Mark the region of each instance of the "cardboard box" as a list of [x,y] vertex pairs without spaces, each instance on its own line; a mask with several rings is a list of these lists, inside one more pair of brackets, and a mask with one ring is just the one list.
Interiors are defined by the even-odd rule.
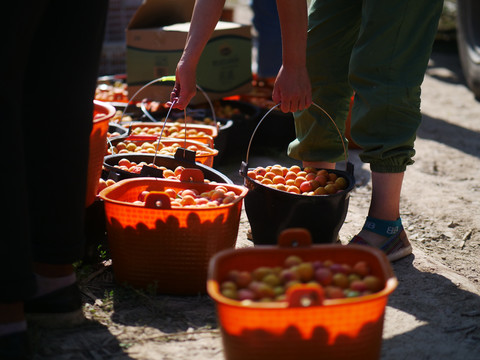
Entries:
[[[166,1],[146,0],[133,16],[126,31],[127,73],[127,80],[130,98],[146,84],[158,78],[175,75],[175,69],[183,51],[190,25],[189,21],[191,17],[192,9],[181,5],[182,1],[178,0],[173,3]],[[213,34],[206,46],[199,61],[197,72],[197,83],[207,94],[211,100],[249,92],[251,88],[252,73],[251,68],[251,51],[252,47],[251,26],[230,22],[219,21]],[[143,89],[133,100],[139,100],[147,98],[163,102],[168,101],[174,82],[157,82]],[[153,16],[164,11],[170,11],[174,19],[186,19],[186,21],[165,25],[165,18]],[[206,102],[205,96],[200,90],[191,103],[194,104]],[[172,6],[167,10],[167,2]],[[176,13],[173,9],[180,11]]]

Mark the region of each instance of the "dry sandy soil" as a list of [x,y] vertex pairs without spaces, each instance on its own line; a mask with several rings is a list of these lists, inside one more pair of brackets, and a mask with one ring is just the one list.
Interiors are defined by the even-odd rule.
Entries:
[[[423,85],[422,100],[423,123],[418,133],[416,162],[407,170],[402,197],[402,217],[414,249],[414,254],[392,265],[400,284],[389,299],[385,317],[381,359],[451,359],[472,360],[480,357],[480,104],[466,88],[455,52],[435,50]],[[32,334],[37,353],[34,359],[133,359],[218,360],[225,359],[213,301],[206,295],[188,297],[156,295],[124,288],[115,284],[111,264],[107,262],[83,267],[79,272],[85,305],[84,312],[89,321],[83,326],[73,329],[50,330],[34,328]],[[349,159],[355,166],[356,186],[351,195],[348,215],[340,233],[340,239],[344,244],[360,229],[367,211],[371,186],[368,168],[358,160],[358,150],[351,149]],[[245,237],[250,224],[243,212],[238,237],[238,247],[253,246]],[[259,163],[270,164],[290,161],[281,153],[275,155],[256,158]],[[221,170],[237,182],[238,162],[224,167]]]

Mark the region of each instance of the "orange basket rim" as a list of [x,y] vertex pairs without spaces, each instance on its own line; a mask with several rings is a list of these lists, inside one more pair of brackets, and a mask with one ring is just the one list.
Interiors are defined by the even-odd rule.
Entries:
[[[195,140],[191,140],[190,138],[185,139],[181,138],[171,138],[167,137],[160,140],[161,143],[178,143],[182,146],[183,145],[193,145],[197,146],[201,150],[209,151],[212,154],[205,155],[201,157],[208,156],[214,156],[218,154],[220,150],[212,148],[206,144]],[[141,141],[148,142],[150,141],[154,143],[158,141],[158,136],[139,136],[138,140],[134,138],[133,139],[125,138],[119,138],[120,142],[131,141]]]
[[195,140],[191,140],[187,139],[188,140],[177,138],[165,138],[161,140],[161,142],[165,141],[168,143],[179,143],[181,146],[187,144],[187,145],[191,144],[197,146],[202,150],[208,149],[206,150],[211,151],[218,154],[219,150],[217,149],[212,148],[205,144]]
[[111,103],[101,101],[99,100],[94,100],[94,109],[98,111],[100,109],[101,109],[100,114],[101,112],[103,116],[95,118],[93,121],[94,124],[105,121],[109,120],[115,115],[116,111],[115,107],[110,104]]
[[[224,209],[235,206],[246,196],[248,189],[239,185],[215,182],[206,183],[184,182],[183,183],[179,180],[149,177],[136,177],[134,178],[122,179],[114,184],[103,189],[98,195],[103,201],[113,204],[138,208],[146,208],[142,205],[138,204],[134,204],[130,202],[122,201],[110,198],[108,194],[118,189],[130,185],[130,183],[144,183],[146,182],[150,184],[157,182],[163,183],[165,185],[172,184],[173,186],[181,184],[188,184],[193,186],[197,185],[209,187],[213,188],[219,185],[225,186],[228,190],[235,189],[239,191],[240,193],[236,199],[230,203],[220,205],[216,207],[209,208],[205,207],[173,207],[168,211],[207,211],[218,210],[219,208]],[[156,208],[151,210],[157,210]]]
[[[206,135],[214,138],[218,136],[218,129],[215,125],[199,124],[193,124],[187,123],[186,125],[181,122],[171,122],[167,121],[165,124],[165,127],[180,126],[183,128],[192,129],[198,129],[206,131],[210,133]],[[162,127],[165,122],[152,123],[154,122],[133,122],[124,126],[128,128],[147,127]],[[204,136],[200,136],[203,138]]]
[[[217,303],[234,307],[256,309],[284,309],[289,308],[289,303],[285,301],[260,302],[252,301],[240,301],[231,299],[221,294],[219,283],[215,277],[217,264],[222,258],[236,254],[248,253],[271,254],[279,249],[311,252],[313,250],[318,250],[323,249],[333,251],[342,251],[344,245],[332,244],[313,244],[309,246],[297,248],[281,248],[276,245],[263,245],[259,247],[250,248],[228,249],[221,250],[210,259],[208,272],[207,285],[207,294]],[[393,271],[387,258],[383,252],[375,248],[356,244],[348,245],[348,251],[362,252],[372,254],[379,262],[382,266],[386,280],[386,286],[381,290],[372,294],[356,297],[337,299],[325,299],[322,304],[317,306],[342,306],[373,301],[383,297],[387,297],[398,287],[398,280]],[[309,308],[313,308],[316,306],[310,306]]]

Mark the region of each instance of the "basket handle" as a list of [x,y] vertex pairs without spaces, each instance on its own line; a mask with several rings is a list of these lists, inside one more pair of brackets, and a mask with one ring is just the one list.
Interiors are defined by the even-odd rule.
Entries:
[[289,307],[301,307],[322,306],[325,298],[325,294],[324,290],[321,286],[314,284],[299,284],[291,286],[287,291],[286,294],[286,299]]
[[177,160],[188,162],[192,164],[195,164],[196,160],[196,152],[193,150],[189,150],[184,148],[178,147],[173,157]]
[[[276,108],[282,104],[278,103],[266,112],[260,120],[256,126],[253,132],[248,145],[247,150],[246,159],[244,162],[242,161],[240,172],[241,175],[246,176],[248,168],[248,161],[250,150],[251,145],[255,134],[260,125],[267,116]],[[342,135],[334,120],[332,118],[323,108],[315,103],[311,104],[316,107],[326,115],[330,120],[336,129],[342,142],[342,146],[344,151],[346,171],[350,173],[353,171],[353,165],[349,165],[348,160],[347,153],[347,149]]]
[[282,248],[287,248],[306,247],[311,246],[312,240],[311,233],[307,229],[303,228],[287,228],[280,233],[278,237],[277,242],[278,246]]
[[171,204],[169,195],[163,192],[155,191],[150,191],[145,198],[145,205],[143,205],[147,208],[156,209],[171,209]]
[[[146,88],[151,85],[158,82],[175,82],[176,80],[175,74],[170,76],[166,76],[152,80],[143,86],[138,90],[135,93],[129,100],[126,107],[123,111],[121,119],[122,119],[128,106],[139,93]],[[158,139],[153,161],[155,162],[161,140],[166,123],[174,104],[175,104],[176,100],[174,100],[169,108]],[[202,92],[210,106],[212,113],[213,120],[216,126],[217,126],[215,111],[212,103],[209,97],[205,91],[197,84],[196,88]],[[141,108],[144,113],[148,118],[154,122],[157,122],[151,115],[146,108],[143,102],[141,104]],[[184,140],[186,145],[187,134],[185,130],[185,138]],[[187,128],[186,117],[185,113],[185,129]],[[131,130],[131,126],[129,132],[129,134]]]
[[[165,126],[166,122],[175,102],[176,101],[174,101],[169,109],[164,122],[159,136],[152,135],[151,139],[152,138],[153,138],[158,141],[157,142],[155,150],[153,162],[155,163],[156,158],[163,133]],[[135,137],[137,135],[131,135],[132,130],[132,126],[128,127],[128,131],[126,139],[131,139]],[[130,99],[129,101],[129,102],[123,111],[121,119],[123,119],[126,110],[131,101]],[[113,148],[113,144],[107,139],[108,143],[109,143],[111,148]],[[133,99],[137,93],[145,87],[147,86],[144,86],[144,87],[137,91],[137,92],[131,99]],[[185,145],[186,143],[186,131],[185,133]],[[131,126],[133,122],[133,119],[130,124]]]
[[[149,82],[136,91],[132,97],[129,100],[122,114],[121,120],[124,118],[125,112],[128,107],[138,94],[146,88],[157,82],[176,82],[176,75],[171,75],[155,79]],[[204,96],[208,103],[212,113],[212,119],[215,125],[217,125],[215,110],[212,102],[206,91],[204,90],[197,84],[196,87]],[[157,122],[157,120],[153,118],[144,105],[142,101],[141,106],[142,111],[152,122]],[[167,116],[168,118],[168,113]]]
[[203,172],[199,169],[195,168],[186,168],[181,172],[180,177],[180,181],[183,182],[204,182],[204,176]]
[[[212,114],[212,120],[215,126],[218,128],[219,126],[216,116],[215,111],[213,104],[208,96],[206,92],[197,85],[197,89],[201,90],[209,104],[210,110]],[[154,118],[146,107],[146,101],[142,100],[140,104],[140,108],[142,112],[150,121],[154,122],[158,122],[158,120]],[[185,126],[187,125],[186,121],[187,109],[185,109],[184,114],[185,122]],[[190,114],[196,110],[187,110],[191,112],[190,113]],[[200,112],[199,114],[197,110],[198,116],[200,116]]]

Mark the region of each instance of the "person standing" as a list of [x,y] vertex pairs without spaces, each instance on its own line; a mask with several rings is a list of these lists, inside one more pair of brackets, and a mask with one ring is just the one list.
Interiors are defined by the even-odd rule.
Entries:
[[[276,78],[274,91],[277,101],[281,102],[281,109],[285,112],[293,112],[311,106],[311,91],[306,64],[307,16],[307,3],[302,1],[277,0],[277,10],[281,25],[282,45],[282,64]],[[221,15],[225,0],[197,0],[194,6],[190,28],[183,52],[176,68],[176,80],[171,95],[171,101],[174,101],[174,108],[184,109],[196,93],[196,72],[199,59]]]
[[[421,87],[434,41],[443,4],[442,0],[423,1],[339,0],[312,0],[309,10],[309,21],[307,51],[307,64],[314,101],[331,115],[340,129],[344,131],[352,93],[355,93],[351,119],[351,138],[361,148],[360,159],[369,164],[372,178],[372,191],[368,214],[363,227],[350,243],[369,245],[380,248],[392,262],[410,254],[412,250],[400,218],[400,197],[405,170],[413,163],[415,134],[421,122],[420,99]],[[289,145],[288,155],[303,162],[304,166],[331,168],[345,156],[341,140],[328,119],[313,106],[294,114],[297,139]]]
[[0,359],[27,359],[31,357],[28,340],[28,322],[35,320],[42,326],[73,326],[84,322],[82,303],[73,264],[82,258],[84,249],[84,220],[89,152],[89,139],[92,128],[94,98],[104,34],[108,4],[107,0],[88,0],[76,5],[61,0],[18,0],[10,3],[8,15],[2,21],[2,34],[10,34],[4,38],[1,62],[2,81],[1,94],[4,137],[3,141],[8,152],[8,168],[3,174],[4,181],[3,203],[6,209],[2,218],[3,233],[0,242]]
[[[363,162],[369,164],[372,174],[372,192],[367,217],[362,228],[350,242],[380,248],[392,262],[411,254],[412,249],[400,217],[400,198],[405,170],[413,163],[415,134],[421,122],[420,91],[435,37],[442,8],[443,0],[421,1],[392,0],[387,2],[380,0],[312,0],[308,9],[308,23],[306,2],[300,1],[277,0],[277,4],[282,36],[282,65],[276,77],[272,98],[283,112],[294,112],[296,139],[288,145],[289,156],[302,162],[304,167],[331,169],[344,158],[343,142],[328,118],[312,104],[312,100],[332,117],[339,129],[344,132],[352,94],[355,94],[351,120],[351,137],[362,150],[360,157]],[[171,102],[175,107],[183,110],[195,93],[195,72],[199,57],[218,20],[224,0],[198,0],[195,5],[191,27],[183,53],[176,70],[176,82],[171,94]]]

